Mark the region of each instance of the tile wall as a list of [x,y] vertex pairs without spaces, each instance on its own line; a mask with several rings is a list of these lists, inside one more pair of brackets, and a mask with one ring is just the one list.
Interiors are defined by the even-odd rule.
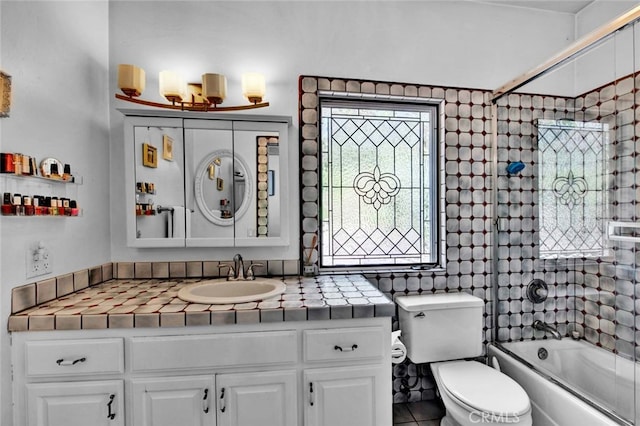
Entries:
[[[636,132],[640,122],[636,105],[636,89],[640,84],[640,76],[636,74],[625,77],[573,99],[542,96],[512,94],[499,100],[497,109],[498,121],[498,217],[508,219],[508,230],[498,233],[498,340],[509,341],[544,337],[542,332],[533,330],[531,326],[536,318],[556,325],[561,334],[576,330],[589,342],[627,357],[640,356],[635,338],[637,320],[635,302],[636,253],[632,242],[611,242],[612,255],[608,258],[544,261],[536,258],[536,243],[538,239],[539,212],[537,208],[536,177],[537,158],[534,120],[539,118],[552,119],[568,118],[580,121],[596,121],[608,124],[610,130],[609,175],[608,179],[610,202],[609,219],[619,221],[636,221],[638,217],[638,177]],[[550,297],[546,302],[534,305],[525,298],[526,286],[535,278],[545,279],[550,288]],[[510,161],[523,161],[527,166],[520,177],[509,177],[503,172]]]
[[[444,159],[440,195],[442,202],[442,268],[434,271],[405,271],[364,274],[383,292],[392,299],[396,295],[433,293],[437,291],[466,291],[486,300],[485,342],[490,341],[492,332],[491,308],[491,115],[490,92],[483,90],[452,88],[308,76],[301,76],[300,81],[300,109],[302,237],[306,250],[311,250],[310,245],[318,231],[319,178],[318,173],[319,95],[328,92],[409,100],[417,97],[430,100],[444,107],[440,125],[442,129],[440,149]],[[394,366],[394,403],[435,399],[435,385],[428,366],[415,366],[410,360]],[[318,256],[314,249],[312,259],[317,262]]]

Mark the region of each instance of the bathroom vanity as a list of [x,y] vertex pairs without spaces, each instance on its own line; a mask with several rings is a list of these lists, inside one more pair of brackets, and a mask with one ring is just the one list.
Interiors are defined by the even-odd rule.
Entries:
[[[77,330],[12,331],[12,350],[15,424],[32,426],[117,425],[143,426],[208,425],[264,425],[267,418],[270,426],[326,425],[387,426],[392,423],[390,332],[394,305],[369,283],[351,280],[330,282],[287,281],[288,290],[273,310],[275,301],[217,307],[183,302],[169,297],[188,282],[167,283],[166,291],[149,298],[148,293],[160,283],[152,280],[113,280],[12,316],[38,325],[34,318],[49,316],[54,327],[70,315],[80,316],[81,329]],[[118,303],[101,314],[94,314],[110,303]],[[297,297],[301,302],[287,304]]]

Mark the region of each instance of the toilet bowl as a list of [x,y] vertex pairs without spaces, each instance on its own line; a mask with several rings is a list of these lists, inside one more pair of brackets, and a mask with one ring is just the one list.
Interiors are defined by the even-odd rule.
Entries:
[[464,361],[483,355],[484,300],[465,293],[442,293],[428,295],[400,296],[395,299],[398,306],[399,321],[404,343],[407,349],[407,357],[416,364],[429,363],[447,413],[441,422],[442,426],[465,426],[489,424],[502,424],[532,426],[530,401],[524,389],[514,380],[495,369],[476,361]]
[[532,426],[531,407],[528,396],[521,386],[509,377],[494,369],[476,361],[450,361],[430,364],[441,397],[446,409],[446,415],[441,422],[441,426],[468,426],[482,424],[502,424],[526,426]]

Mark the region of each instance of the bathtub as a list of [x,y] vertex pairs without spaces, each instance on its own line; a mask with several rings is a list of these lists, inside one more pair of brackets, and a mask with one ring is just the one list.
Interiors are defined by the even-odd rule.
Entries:
[[540,340],[520,342],[500,343],[488,347],[489,363],[517,381],[526,391],[531,401],[534,426],[601,425],[634,425],[635,390],[634,377],[640,371],[634,362],[623,358],[589,343],[565,338],[561,340]]

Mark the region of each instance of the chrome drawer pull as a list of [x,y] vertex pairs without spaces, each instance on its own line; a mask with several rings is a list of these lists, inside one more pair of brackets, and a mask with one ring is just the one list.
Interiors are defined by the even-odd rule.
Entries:
[[82,363],[86,361],[86,357],[81,357],[83,358],[79,358],[72,360],[65,360],[62,358],[57,360],[56,363],[60,366],[71,366],[75,365],[79,363]]
[[358,344],[354,344],[350,347],[352,348],[343,348],[340,346],[336,345],[334,346],[334,350],[338,350],[341,352],[347,352],[356,351],[354,350],[358,348]]

